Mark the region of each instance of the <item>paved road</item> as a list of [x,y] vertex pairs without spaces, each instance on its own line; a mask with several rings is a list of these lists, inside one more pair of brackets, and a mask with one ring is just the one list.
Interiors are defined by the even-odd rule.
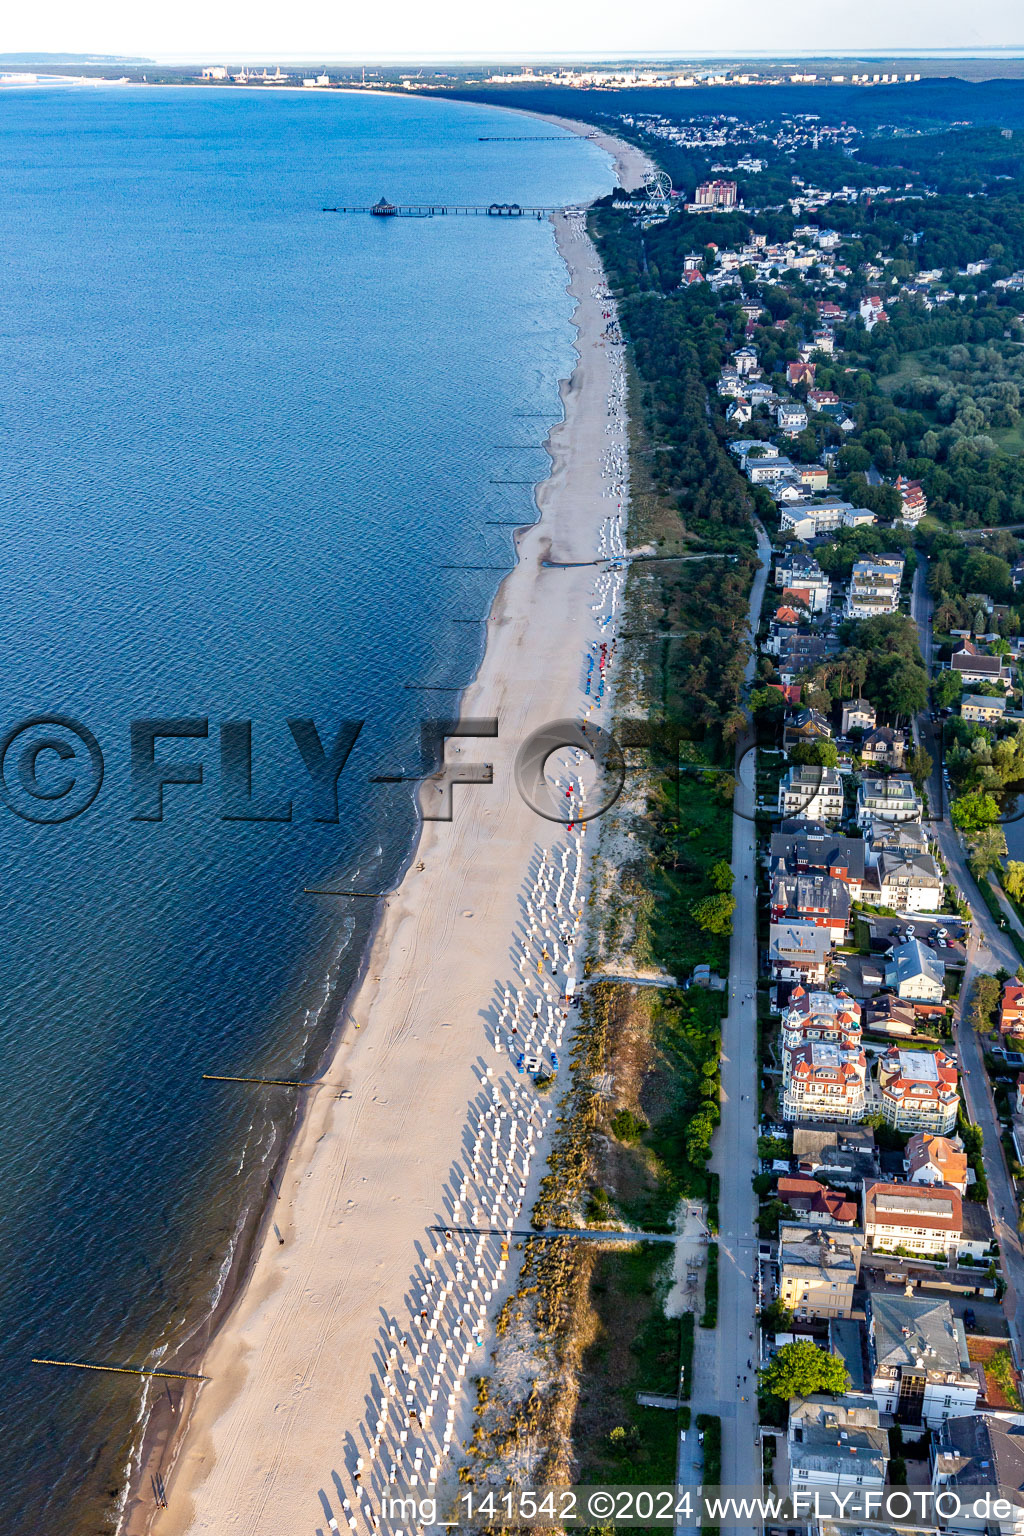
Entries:
[[[1001,967],[1013,974],[1021,960],[1014,946],[989,913],[970,871],[958,836],[947,816],[940,766],[941,756],[935,728],[926,714],[916,724],[921,739],[933,757],[934,769],[928,786],[931,817],[929,827],[947,863],[949,880],[970,903],[973,923],[964,978],[954,1020],[954,1031],[963,1077],[964,1096],[970,1120],[981,1127],[984,1136],[983,1157],[990,1190],[989,1209],[1001,1248],[1003,1268],[1009,1287],[1003,1304],[1020,1360],[1023,1319],[1018,1316],[1019,1299],[1024,1298],[1024,1251],[1017,1228],[1017,1200],[1000,1141],[1001,1130],[984,1064],[981,1042],[961,1014],[960,1003],[967,1004],[975,975],[993,973]],[[932,601],[926,589],[927,562],[920,550],[912,597],[912,616],[917,624],[922,654],[930,673],[933,669]]]
[[[712,1338],[698,1327],[699,1356],[695,1359],[693,1409],[719,1415],[722,1421],[722,1485],[749,1487],[761,1482],[760,1448],[757,1440],[755,1303],[756,1201],[751,1182],[756,1169],[757,1113],[756,987],[758,970],[756,908],[755,758],[746,739],[738,744],[739,779],[734,803],[732,865],[737,903],[730,949],[728,1011],[723,1026],[721,1061],[721,1120],[714,1137],[711,1166],[720,1176],[719,1291],[718,1325]],[[764,530],[757,523],[758,551],[762,566],[754,578],[749,609],[751,637],[755,632],[770,570],[771,548]],[[680,1445],[678,1482],[689,1481],[685,1465],[693,1448]],[[751,655],[744,674],[748,683],[754,677],[756,654]]]

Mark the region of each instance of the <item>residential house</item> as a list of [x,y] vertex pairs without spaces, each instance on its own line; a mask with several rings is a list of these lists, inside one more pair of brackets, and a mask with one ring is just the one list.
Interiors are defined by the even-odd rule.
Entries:
[[785,874],[774,878],[770,898],[771,921],[800,920],[812,922],[829,932],[835,945],[845,940],[849,928],[851,911],[850,892],[845,884],[820,873],[797,875]]
[[782,1176],[777,1181],[776,1192],[777,1198],[797,1213],[808,1225],[852,1227],[856,1225],[858,1214],[858,1203],[847,1196],[830,1189],[815,1179],[801,1176]]
[[853,432],[856,427],[856,420],[846,405],[841,402],[837,404],[827,404],[819,407],[819,413],[827,418],[840,430],[845,433]]
[[808,407],[817,412],[828,406],[838,406],[840,402],[837,394],[831,391],[820,389],[808,389],[806,398]]
[[752,485],[768,484],[781,477],[784,473],[792,468],[792,464],[788,457],[776,454],[771,456],[757,454],[743,459],[741,468]]
[[748,376],[759,372],[758,354],[755,347],[746,346],[736,350],[731,354],[733,366],[741,376]]
[[857,825],[863,829],[875,821],[898,822],[909,821],[920,822],[923,812],[923,802],[916,792],[911,777],[906,774],[894,774],[887,777],[863,777],[858,788],[856,816]]
[[787,637],[778,645],[778,668],[781,680],[788,684],[794,683],[802,674],[813,670],[830,654],[834,654],[835,647],[832,641],[820,635],[803,631]]
[[779,430],[789,435],[797,435],[805,430],[808,424],[807,412],[803,406],[795,402],[782,401],[778,406],[776,412],[776,419]]
[[909,1182],[917,1184],[944,1185],[957,1190],[961,1195],[966,1193],[968,1178],[967,1158],[959,1138],[953,1139],[926,1132],[918,1132],[910,1137],[905,1150],[904,1165]]
[[896,850],[900,849],[916,852],[930,852],[931,843],[926,830],[920,823],[906,821],[902,822],[892,822],[880,820],[873,820],[865,836],[875,854],[884,849]]
[[832,301],[825,301],[819,300],[816,307],[819,319],[824,322],[831,323],[845,318],[845,311]]
[[864,697],[842,702],[841,733],[844,737],[853,729],[865,731],[874,729],[876,722],[876,710]]
[[969,694],[962,697],[960,712],[962,719],[977,723],[1001,722],[1005,715],[1007,700],[1005,695],[997,698],[974,694]]
[[794,464],[790,473],[794,480],[795,484],[801,491],[816,494],[824,493],[827,489],[828,481],[828,468],[822,464],[813,463],[809,464]]
[[876,295],[871,295],[861,300],[859,307],[859,313],[867,331],[871,331],[877,323],[887,322],[888,318],[880,297]]
[[735,398],[726,410],[726,421],[733,426],[745,425],[751,420],[752,412],[752,407],[748,399],[742,398]]
[[851,1122],[863,1118],[865,1102],[866,1060],[861,1044],[860,1008],[847,993],[833,994],[800,986],[794,990],[784,1013],[780,1037],[782,1112],[785,1121],[824,1119]]
[[943,905],[945,885],[936,861],[931,854],[902,849],[882,849],[873,857],[869,856],[869,867],[865,895],[872,905],[882,906],[900,912],[939,912]]
[[895,770],[902,768],[907,744],[907,733],[891,727],[882,726],[874,728],[860,742],[860,755],[863,763]]
[[910,480],[899,474],[895,482],[895,487],[901,498],[901,514],[900,521],[909,526],[916,527],[926,513],[928,505],[926,496],[919,480]]
[[786,383],[792,388],[803,384],[813,388],[815,382],[816,364],[806,361],[788,363],[786,369]]
[[1024,985],[1016,981],[1007,981],[1004,986],[1000,1001],[999,1018],[999,1030],[1002,1035],[1024,1035]]
[[870,1127],[848,1123],[826,1128],[818,1122],[813,1124],[795,1123],[792,1134],[793,1154],[799,1174],[825,1179],[829,1185],[853,1191],[859,1200],[863,1180],[879,1178],[880,1168],[874,1142],[874,1132]]
[[741,467],[748,456],[752,454],[756,457],[779,457],[779,450],[773,443],[757,438],[739,439],[731,441],[727,444],[728,449],[740,462]]
[[827,1326],[828,1334],[828,1344],[830,1352],[841,1359],[846,1369],[849,1380],[849,1385],[846,1396],[866,1392],[868,1384],[865,1355],[866,1335],[860,1319],[830,1319]]
[[766,381],[748,379],[745,393],[753,409],[766,408],[771,408],[777,400],[776,391]]
[[744,397],[744,381],[734,368],[726,366],[722,368],[717,385],[717,394],[724,399],[730,397],[738,399]]
[[986,1413],[948,1418],[934,1428],[930,1450],[933,1490],[938,1530],[944,1536],[1024,1536],[1024,1431],[1018,1423],[1007,1422]]
[[959,1104],[957,1069],[950,1057],[941,1052],[911,1051],[894,1046],[878,1061],[878,1076],[883,1116],[887,1124],[900,1131],[928,1131],[947,1136],[955,1129]]
[[812,348],[814,352],[819,352],[828,356],[833,356],[835,349],[835,339],[834,334],[831,330],[823,328],[814,331],[812,335]]
[[860,619],[897,612],[904,565],[903,557],[888,555],[880,555],[854,561],[844,613],[847,618]]
[[[830,584],[826,584],[825,593],[817,592],[809,586],[786,587],[783,592],[783,601],[795,605],[800,604],[811,615],[822,610],[823,607],[827,607],[830,588]],[[824,603],[819,600],[823,594]]]
[[951,1187],[881,1182],[863,1186],[863,1219],[866,1247],[872,1252],[895,1254],[899,1249],[909,1255],[955,1262],[963,1232],[963,1203],[960,1193]]
[[834,768],[815,765],[791,765],[779,783],[778,812],[785,817],[799,816],[812,821],[836,821],[842,818],[844,799],[843,787],[838,771]]
[[829,583],[816,559],[806,551],[788,547],[775,556],[774,585],[779,588],[801,588]]
[[845,1516],[867,1507],[860,1502],[864,1494],[880,1495],[885,1486],[889,1457],[888,1430],[879,1427],[879,1413],[872,1396],[848,1393],[839,1401],[824,1395],[790,1399],[787,1435],[787,1456],[792,1494],[826,1492],[840,1495]]
[[893,990],[899,998],[916,1003],[934,1005],[943,1003],[945,967],[942,958],[931,948],[915,938],[895,947],[885,969],[885,985]]
[[818,711],[810,708],[803,708],[789,715],[784,723],[783,742],[784,747],[787,752],[800,743],[813,745],[819,742],[831,740],[832,734],[831,727],[826,717]]
[[777,980],[793,980],[816,986],[824,985],[827,975],[827,968],[833,946],[831,933],[813,923],[801,921],[789,921],[769,925],[769,962],[772,976]]
[[846,884],[852,901],[860,900],[865,873],[866,844],[864,838],[850,838],[826,830],[823,826],[807,820],[790,830],[785,829],[772,835],[770,842],[769,867],[773,874],[819,872]]
[[864,1002],[862,1010],[863,1027],[866,1033],[886,1035],[894,1038],[908,1040],[914,1036],[921,1022],[913,1002],[900,999],[892,993],[878,993]]
[[817,1318],[848,1317],[852,1314],[854,1290],[859,1281],[860,1264],[864,1241],[862,1232],[832,1227],[816,1227],[807,1223],[779,1222],[779,1299],[782,1305],[792,1310],[799,1321]]
[[1012,672],[1005,657],[985,654],[971,640],[964,640],[951,657],[951,669],[959,675],[962,683],[969,684],[988,682],[1001,686],[1009,692],[1012,688]]
[[868,1345],[872,1395],[881,1414],[892,1414],[902,1425],[936,1427],[945,1419],[961,1417],[974,1412],[979,1390],[979,1379],[969,1360],[963,1323],[954,1317],[948,1301],[872,1292],[868,1298]]

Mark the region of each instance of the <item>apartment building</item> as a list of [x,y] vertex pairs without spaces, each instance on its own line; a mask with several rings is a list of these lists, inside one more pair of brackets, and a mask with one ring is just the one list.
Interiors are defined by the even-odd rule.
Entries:
[[882,1112],[887,1124],[900,1131],[925,1131],[947,1136],[955,1129],[959,1105],[957,1067],[944,1052],[909,1051],[895,1046],[890,1048],[878,1062],[878,1079],[882,1102]]
[[858,1496],[868,1492],[878,1493],[884,1488],[889,1459],[888,1431],[879,1427],[879,1413],[872,1396],[848,1393],[839,1401],[822,1394],[790,1400],[787,1451],[792,1493],[826,1489],[852,1500],[845,1508],[852,1512],[858,1503]]
[[842,817],[844,805],[844,792],[838,771],[833,768],[807,764],[791,765],[780,782],[778,794],[778,812],[785,817],[796,817],[819,822],[838,821]]
[[945,968],[942,960],[935,951],[918,940],[912,939],[895,947],[884,973],[884,983],[902,1000],[924,1004],[942,1004],[944,997],[944,984]]
[[854,561],[844,613],[847,618],[862,619],[897,611],[904,564],[902,556],[885,554]]
[[795,1222],[779,1222],[779,1301],[793,1312],[798,1320],[818,1318],[848,1317],[852,1314],[854,1290],[858,1283],[863,1242],[862,1232]]
[[865,874],[866,841],[862,838],[850,838],[826,830],[824,826],[799,820],[792,831],[787,829],[772,835],[770,842],[769,867],[774,876],[789,873],[822,873],[846,885],[852,901],[860,900]]
[[809,922],[789,921],[769,925],[769,961],[772,977],[777,980],[795,981],[812,986],[822,986],[826,980],[828,965],[833,946],[832,938],[828,931]]
[[980,1382],[969,1360],[963,1324],[953,1316],[949,1302],[871,1292],[868,1298],[868,1352],[872,1376],[871,1391],[880,1414],[893,1414],[902,1425],[936,1427],[945,1420],[974,1413]]
[[873,1252],[893,1254],[899,1250],[914,1256],[941,1259],[948,1262],[956,1259],[963,1234],[962,1200],[958,1191],[948,1187],[878,1182],[863,1187],[863,1221],[866,1247]]
[[899,822],[906,821],[920,822],[923,814],[923,801],[916,791],[909,774],[892,774],[884,777],[864,776],[858,788],[856,810],[857,825],[862,828],[870,826],[873,821]]
[[869,855],[870,863],[866,885],[867,899],[874,905],[884,906],[900,912],[939,912],[943,904],[945,884],[933,854],[903,849],[883,849],[873,856]]
[[786,874],[776,877],[773,882],[770,898],[771,917],[774,922],[790,919],[812,922],[829,932],[834,943],[843,943],[849,929],[851,914],[851,900],[849,891],[845,883],[819,873],[802,875]]
[[968,1167],[967,1158],[959,1138],[952,1139],[932,1134],[918,1132],[911,1136],[905,1149],[904,1164],[908,1182],[929,1185],[944,1185],[956,1190],[962,1195],[966,1192]]

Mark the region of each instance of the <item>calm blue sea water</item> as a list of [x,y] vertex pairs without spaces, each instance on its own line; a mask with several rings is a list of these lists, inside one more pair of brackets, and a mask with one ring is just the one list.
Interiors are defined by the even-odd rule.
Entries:
[[[106,1530],[140,1400],[130,1379],[32,1368],[32,1355],[140,1362],[180,1345],[215,1293],[245,1203],[267,1186],[266,1161],[287,1122],[289,1098],[202,1083],[202,1071],[292,1076],[322,1050],[365,936],[365,913],[302,892],[320,881],[387,886],[406,855],[415,826],[408,789],[369,785],[368,775],[418,766],[418,718],[444,700],[402,685],[466,680],[478,659],[480,628],[450,621],[485,613],[499,574],[441,569],[446,560],[508,565],[511,530],[485,526],[487,519],[530,515],[530,488],[493,483],[544,473],[543,435],[559,411],[556,382],[572,368],[571,306],[548,223],[479,218],[386,221],[321,214],[323,203],[434,199],[563,203],[597,196],[612,184],[607,158],[588,142],[478,143],[478,135],[555,131],[485,106],[368,97],[115,89],[0,94],[0,654],[0,730],[35,712],[65,712],[89,726],[103,749],[107,776],[92,808],[69,824],[38,827],[0,809],[4,877],[0,886],[0,1362],[6,1402],[0,1448],[0,1528],[9,1536]],[[203,763],[204,784],[169,788],[162,825],[130,820],[128,721],[139,716],[208,717],[209,739],[162,743],[158,756]],[[326,740],[344,717],[367,720],[340,783],[340,824],[314,825],[305,772],[284,722],[313,716]],[[294,802],[290,826],[220,819],[218,724],[251,718],[255,792]],[[53,786],[64,768],[52,752],[38,760],[42,782]]]

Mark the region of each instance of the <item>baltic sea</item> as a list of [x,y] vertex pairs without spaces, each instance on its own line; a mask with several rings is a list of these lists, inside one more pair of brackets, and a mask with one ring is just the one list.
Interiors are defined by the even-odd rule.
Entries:
[[[305,886],[386,890],[406,858],[415,827],[410,787],[369,781],[420,769],[420,719],[448,712],[457,696],[406,685],[454,686],[472,676],[484,641],[480,621],[512,553],[510,521],[532,519],[532,483],[547,471],[544,436],[561,413],[556,382],[573,368],[571,305],[548,221],[478,217],[382,220],[320,211],[350,201],[571,204],[611,187],[609,159],[593,145],[531,119],[472,104],[343,94],[109,87],[0,92],[0,332],[5,376],[0,404],[0,633],[3,661],[1,733],[33,715],[68,715],[89,728],[102,749],[106,774],[94,804],[70,822],[41,826],[0,805],[4,876],[0,892],[0,1351],[5,1397],[0,1456],[0,1525],[6,1536],[109,1531],[123,1486],[143,1395],[133,1378],[31,1366],[31,1357],[151,1365],[178,1360],[225,1282],[244,1212],[267,1199],[270,1167],[291,1122],[294,1090],[204,1082],[202,1073],[297,1078],[316,1067],[363,949],[372,904],[305,894]],[[202,766],[202,781],[165,788],[163,822],[132,820],[129,723],[142,717],[191,720],[192,736],[158,742],[158,759]],[[339,822],[316,823],[308,776],[286,723],[309,717],[328,746],[343,719],[365,721],[339,782]],[[291,821],[224,820],[219,736],[226,721],[251,721],[253,801]],[[48,750],[36,759],[39,785],[56,793],[68,764]],[[15,744],[3,767],[19,805]]]

